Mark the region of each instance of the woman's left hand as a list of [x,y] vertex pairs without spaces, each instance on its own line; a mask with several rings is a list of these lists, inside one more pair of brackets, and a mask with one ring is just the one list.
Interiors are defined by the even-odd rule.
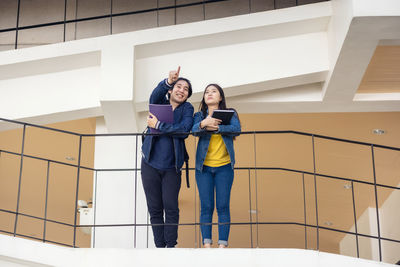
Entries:
[[147,118],[147,125],[151,128],[155,128],[158,121],[157,117],[154,114],[150,113],[149,112],[149,116]]
[[207,125],[206,130],[211,131],[218,131],[219,129],[219,125],[213,126],[209,125],[211,126],[208,126]]

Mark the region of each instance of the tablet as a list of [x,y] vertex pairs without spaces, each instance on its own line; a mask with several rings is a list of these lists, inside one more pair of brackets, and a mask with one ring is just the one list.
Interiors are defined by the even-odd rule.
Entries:
[[[157,117],[157,118],[160,122],[173,123],[173,110],[171,105],[159,104],[149,104],[149,111]],[[160,133],[162,132],[158,130],[153,128],[150,128],[150,132],[153,133]]]
[[216,118],[222,120],[221,124],[225,125],[229,124],[232,117],[235,111],[233,110],[214,110],[212,116],[214,118]]

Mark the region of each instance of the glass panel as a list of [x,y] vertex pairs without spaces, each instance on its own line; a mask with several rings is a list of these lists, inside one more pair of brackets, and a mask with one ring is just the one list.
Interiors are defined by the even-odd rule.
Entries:
[[113,14],[133,11],[137,11],[150,9],[157,8],[157,0],[145,0],[147,1],[139,0],[113,0]]
[[307,136],[296,135],[292,134],[258,134],[256,138],[257,155],[257,167],[264,167],[285,168],[313,172],[313,159],[311,138]]
[[66,223],[73,224],[75,216],[75,203],[77,168],[63,165],[59,164],[52,163],[50,166],[49,180],[48,195],[48,205],[47,218],[53,220]]
[[379,207],[380,224],[380,228],[381,236],[383,237],[400,241],[400,230],[398,226],[400,225],[400,213],[399,215],[400,207],[400,189],[395,190],[386,188],[379,188],[379,186],[377,190],[378,194],[378,198],[380,209]]
[[364,181],[373,182],[373,174],[372,163],[371,148],[367,146],[329,140],[319,138],[315,138],[315,153],[316,169],[317,173],[341,177]]
[[174,6],[175,4],[175,0],[158,0],[159,6],[160,7],[167,7]]
[[399,255],[400,247],[400,243],[398,243],[382,240],[382,258],[383,262],[389,263],[391,264],[395,264],[399,265],[400,264]]
[[38,217],[44,218],[45,212],[46,188],[47,166],[47,161],[40,160],[24,157],[23,162],[23,168],[21,180],[20,202],[19,211],[26,214],[31,215]]
[[302,5],[315,3],[327,1],[328,0],[296,0],[298,1],[298,5]]
[[239,136],[235,140],[234,144],[235,150],[235,162],[236,160],[235,167],[237,168],[239,167],[254,168],[255,164],[255,160],[254,155],[255,157],[254,146],[254,135],[252,134],[243,134]]
[[[314,176],[312,175],[306,175],[305,173],[304,178],[304,185],[306,208],[306,224],[316,226],[316,209],[315,188],[315,183]],[[316,242],[314,247],[312,246],[308,248],[316,248]],[[303,201],[304,203],[304,199],[303,197]]]
[[343,238],[346,235],[343,233],[322,229],[320,227],[319,232],[319,250],[325,252],[340,254],[340,242]]
[[52,26],[36,28],[23,30],[20,30],[18,34],[18,48],[23,48],[41,45],[43,45],[61,42],[63,41],[64,25],[55,25],[57,26]]
[[274,0],[251,0],[251,12],[259,12],[263,11],[270,10],[274,9]]
[[[88,209],[80,211],[77,215],[77,225],[93,225],[94,211],[92,195],[93,197],[93,184],[95,172],[90,170],[80,169],[79,186],[79,195],[78,200],[85,200],[88,204]],[[78,227],[76,233],[76,246],[81,247],[90,247],[91,243],[92,227]],[[80,208],[78,205],[78,209]]]
[[301,175],[296,173],[277,171],[265,171],[257,170],[257,184],[258,208],[257,210],[259,222],[288,222],[303,223],[304,219],[304,206]]
[[[106,18],[104,19],[100,19],[92,20],[88,21],[78,22],[76,28],[76,33],[73,33],[69,32],[71,30],[75,31],[75,27],[71,26],[74,24],[72,24],[68,27],[68,31],[68,35],[70,39],[72,34],[77,39],[90,38],[95,37],[102,36],[110,34],[110,18]],[[113,22],[114,24],[114,20],[113,18]]]
[[0,150],[17,153],[21,153],[22,148],[23,130],[23,126],[19,124],[4,122],[0,120],[1,131],[0,132]]
[[318,217],[320,226],[325,227],[347,231],[354,225],[354,219],[352,195],[351,186],[349,189],[349,183],[341,180],[336,180],[318,177],[317,178],[318,208]]
[[77,18],[77,11],[76,7],[78,0],[67,0],[66,21],[67,20],[73,20]]
[[25,148],[25,154],[31,155],[47,159],[50,159],[70,164],[78,164],[79,148],[79,136],[69,134],[45,129],[33,127],[29,127],[26,129]]
[[307,228],[303,231],[306,231],[305,235],[307,236],[307,240],[305,240],[304,239],[305,242],[307,241],[307,244],[305,244],[305,247],[308,249],[317,250],[317,229],[314,227],[305,227]]
[[206,5],[205,9],[206,19],[212,19],[238,15],[244,14],[248,14],[249,12],[249,1],[247,0],[230,0],[232,1],[219,2],[206,4]]
[[340,254],[343,255],[354,257],[357,257],[357,244],[356,235],[352,234],[345,234],[341,240],[339,242],[339,246]]
[[304,234],[304,227],[295,225],[259,225],[259,241],[258,243],[260,248],[304,248],[304,243],[305,243],[304,239],[305,235]]
[[275,7],[277,8],[275,9],[284,8],[296,6],[296,0],[275,0],[276,2]]
[[[197,233],[194,226],[190,226],[182,225],[178,227],[178,242],[177,247],[180,248],[194,248],[196,243],[196,238],[197,240],[196,233]],[[182,211],[182,209],[179,210]]]
[[377,236],[378,232],[377,231],[377,224],[375,204],[375,195],[374,186],[358,183],[354,183],[354,190],[356,210],[357,219],[357,223],[358,233],[374,236]]
[[[251,248],[251,229],[249,225],[231,225],[230,229],[230,233],[228,242],[229,248]],[[216,236],[214,243],[213,247],[217,247],[217,238]],[[217,228],[217,225],[214,227],[212,228]],[[253,246],[256,247],[254,246],[254,242],[253,241]]]
[[157,12],[147,12],[145,13],[141,13],[130,15],[123,16],[113,17],[113,34],[116,33],[127,32],[145,29],[157,27]]
[[64,9],[65,7],[64,0],[37,0],[33,1],[29,0],[21,0],[20,9],[20,21],[19,25],[24,26],[40,24],[59,21],[64,21]]
[[14,0],[4,0],[0,1],[0,29],[12,28],[16,28],[17,15],[18,1]]
[[167,10],[160,10],[158,13],[158,26],[165,26],[174,25],[175,23],[175,10],[173,9],[169,9]]
[[191,22],[200,21],[204,20],[203,6],[201,5],[197,5],[195,6],[191,6],[179,8],[177,8],[176,12],[177,20],[177,24],[189,23]]
[[8,213],[6,212],[0,211],[0,233],[4,234],[3,233],[2,231],[5,231],[9,233],[13,233],[14,232],[15,220],[15,214]]
[[86,18],[90,17],[106,15],[110,14],[111,8],[111,0],[79,0],[77,3],[77,18]]
[[9,211],[16,211],[17,202],[18,186],[19,182],[20,168],[21,157],[3,152],[1,152],[0,155],[0,208]]
[[17,229],[17,234],[19,234],[39,239],[43,239],[43,237],[44,221],[42,220],[32,218],[21,215],[18,216]]
[[14,31],[10,31],[12,32],[6,32],[0,33],[0,51],[12,50],[15,48],[15,44],[16,32]]
[[[45,239],[53,242],[60,243],[65,245],[72,246],[73,242],[74,232],[74,228],[69,226],[59,224],[50,222],[46,222],[46,228]],[[77,227],[77,236],[78,234],[79,229]]]
[[374,148],[376,178],[378,184],[388,185],[391,186],[400,187],[400,151],[378,148]]
[[95,141],[95,137],[82,137],[82,141],[81,158],[81,166],[82,166],[90,168],[94,168]]
[[365,237],[359,237],[359,248],[360,258],[371,260],[379,261],[379,244],[378,239],[369,238]]

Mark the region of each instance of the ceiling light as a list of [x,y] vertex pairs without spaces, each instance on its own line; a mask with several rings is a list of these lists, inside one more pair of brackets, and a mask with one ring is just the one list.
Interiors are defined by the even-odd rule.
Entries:
[[250,212],[249,213],[253,214],[257,214],[257,210],[252,209],[248,211]]
[[76,159],[74,157],[68,156],[64,159],[71,161],[74,161]]
[[343,187],[346,189],[351,189],[352,188],[351,184],[345,184]]
[[324,224],[328,226],[332,226],[334,224],[332,222],[328,221],[324,222]]
[[373,132],[374,134],[379,135],[385,134],[385,130],[381,129],[374,129]]

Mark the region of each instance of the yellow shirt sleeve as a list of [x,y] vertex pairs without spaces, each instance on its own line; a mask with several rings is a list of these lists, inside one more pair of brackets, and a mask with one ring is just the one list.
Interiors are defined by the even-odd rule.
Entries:
[[219,167],[227,164],[231,162],[230,159],[229,153],[227,151],[225,144],[221,135],[219,134],[212,134],[211,136],[209,145],[205,160],[204,161],[204,165],[211,167]]

